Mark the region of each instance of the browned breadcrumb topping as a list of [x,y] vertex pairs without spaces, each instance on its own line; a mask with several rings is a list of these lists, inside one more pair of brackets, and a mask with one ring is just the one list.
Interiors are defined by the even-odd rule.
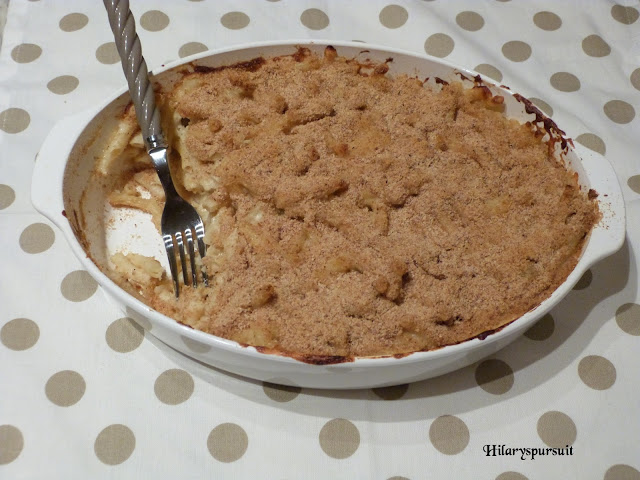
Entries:
[[[364,67],[356,61],[338,57],[330,47],[321,58],[301,49],[296,55],[256,62],[250,68],[202,69],[189,74],[163,98],[166,117],[174,119],[173,136],[179,181],[184,191],[206,219],[208,251],[204,263],[215,284],[210,288],[183,288],[176,302],[167,276],[135,283],[148,304],[178,321],[214,335],[285,353],[330,356],[376,356],[433,349],[463,341],[513,321],[548,297],[575,267],[585,238],[597,219],[597,205],[580,190],[576,177],[550,155],[550,149],[533,127],[503,117],[502,97],[493,97],[486,87],[464,89],[460,83],[445,84],[438,93],[410,76],[388,77],[386,65]],[[157,187],[153,197],[161,205],[162,193]],[[160,209],[152,210],[157,221]]]

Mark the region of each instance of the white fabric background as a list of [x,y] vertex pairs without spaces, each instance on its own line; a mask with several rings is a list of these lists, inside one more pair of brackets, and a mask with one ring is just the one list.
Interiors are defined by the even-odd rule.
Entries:
[[[552,312],[554,332],[542,342],[524,337],[496,355],[511,372],[492,386],[478,385],[477,373],[492,364],[477,364],[445,377],[380,391],[325,392],[309,390],[287,392],[206,368],[170,350],[146,334],[139,347],[122,354],[107,343],[109,327],[122,316],[99,290],[92,294],[91,282],[69,287],[69,274],[81,268],[59,232],[30,205],[30,183],[34,158],[46,134],[58,119],[93,105],[125,83],[120,64],[102,64],[95,56],[99,46],[112,40],[102,3],[79,0],[11,0],[0,55],[0,324],[0,478],[248,478],[258,476],[271,479],[319,478],[370,479],[483,478],[506,480],[552,478],[639,479],[640,379],[637,368],[640,349],[636,245],[639,241],[640,149],[640,20],[632,21],[640,2],[619,0],[632,8],[625,24],[611,14],[617,2],[602,0],[524,1],[468,0],[434,1],[232,0],[131,0],[137,20],[150,10],[161,10],[171,20],[161,31],[138,30],[150,67],[178,58],[179,47],[189,42],[201,42],[211,49],[258,40],[305,38],[357,40],[425,53],[425,42],[432,34],[446,33],[455,45],[445,59],[471,69],[488,63],[503,73],[500,81],[526,96],[541,99],[553,108],[553,119],[573,138],[581,138],[605,155],[619,175],[628,210],[628,240],[621,251],[592,268],[591,275]],[[519,456],[485,457],[484,444],[504,444],[515,447],[545,447],[545,430],[569,439],[575,426],[574,455],[521,460]],[[248,440],[246,451],[235,461],[221,462],[207,449],[207,439],[216,426],[229,423],[240,427]],[[76,371],[86,388],[71,406],[60,406],[60,394],[47,394],[47,385],[54,389],[58,371]],[[136,438],[133,450],[120,442],[95,446],[101,430],[113,424],[125,424]],[[25,333],[14,333],[15,319],[28,319],[38,326],[37,342],[18,351],[12,342]],[[526,61],[514,62],[502,53],[504,43],[516,40],[528,43],[533,53]],[[386,27],[380,13],[391,3],[407,11],[407,21],[396,29]],[[312,31],[299,18],[309,8],[321,9],[329,18],[328,27]],[[580,89],[570,92],[555,89],[550,79],[557,72],[569,72],[579,79]],[[585,357],[598,356],[591,378],[611,385],[601,390],[590,387],[578,367]],[[78,87],[65,94],[55,94],[46,87],[51,80],[67,74],[78,79]],[[610,47],[610,53],[598,58],[585,53],[582,41],[596,34]],[[609,118],[603,107],[613,99],[628,103],[634,118]],[[547,31],[534,24],[536,13],[553,11],[563,22],[557,30]],[[455,19],[464,11],[475,11],[485,22],[478,31],[466,31]],[[39,57],[25,64],[14,59],[16,47],[33,43],[43,50]],[[224,14],[241,11],[250,18],[246,28],[228,29],[220,22]],[[89,21],[77,31],[63,31],[59,22],[70,13],[83,13]],[[5,112],[15,107],[29,112],[28,126],[10,134],[16,120]],[[127,323],[115,342],[135,344],[141,334]],[[121,464],[105,465],[104,454],[122,451]],[[163,391],[159,377],[167,370],[178,371]],[[171,406],[162,400],[185,391],[186,401]],[[62,392],[78,392],[78,382],[60,384]],[[231,455],[238,450],[233,436],[225,438]],[[333,419],[340,419],[336,432],[322,428]],[[193,380],[193,393],[178,380],[185,378]],[[599,147],[582,134],[597,135]],[[456,430],[455,416],[468,430]],[[441,453],[448,447],[460,452],[453,454]],[[75,290],[81,301],[68,300]]]

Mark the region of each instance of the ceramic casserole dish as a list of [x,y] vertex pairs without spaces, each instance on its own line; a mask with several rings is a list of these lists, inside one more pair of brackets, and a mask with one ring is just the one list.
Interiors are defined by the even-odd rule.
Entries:
[[293,54],[298,47],[305,47],[320,55],[327,45],[335,46],[339,55],[381,63],[389,59],[389,74],[405,73],[433,83],[442,80],[484,85],[494,94],[504,97],[507,117],[540,125],[555,140],[556,156],[572,171],[576,172],[582,189],[595,189],[601,217],[586,241],[577,265],[564,282],[542,303],[503,328],[457,344],[430,351],[376,358],[356,358],[349,361],[308,363],[287,356],[264,352],[184,326],[150,308],[123,290],[103,273],[110,255],[124,247],[154,256],[166,266],[166,260],[162,242],[150,219],[142,213],[118,214],[105,207],[105,191],[98,188],[87,190],[95,160],[130,98],[124,87],[97,107],[62,120],[50,132],[39,153],[32,181],[32,199],[35,207],[61,230],[83,266],[122,310],[154,336],[174,349],[201,362],[232,373],[258,380],[303,387],[341,389],[376,387],[412,382],[444,374],[471,364],[501,349],[521,335],[568,293],[589,267],[618,250],[625,237],[625,213],[621,190],[611,165],[600,155],[579,145],[574,145],[555,124],[524,98],[505,87],[486,82],[476,73],[457,67],[439,59],[393,49],[346,42],[306,41],[253,44],[200,54],[164,67],[154,72],[154,82],[169,88],[180,78],[179,66],[190,62],[205,67],[223,66],[258,58]]

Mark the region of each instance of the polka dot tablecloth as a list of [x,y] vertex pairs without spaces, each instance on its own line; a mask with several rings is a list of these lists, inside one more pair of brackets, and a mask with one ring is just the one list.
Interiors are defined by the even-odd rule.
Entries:
[[197,363],[164,346],[113,307],[73,255],[59,231],[33,209],[30,202],[30,183],[35,156],[49,129],[62,117],[91,107],[125,84],[102,3],[82,0],[10,0],[0,58],[0,478],[157,478],[380,479],[479,478],[509,480],[564,478],[619,480],[640,480],[640,308],[636,246],[640,241],[640,7],[638,0],[499,1],[495,0],[356,0],[243,0],[131,0],[150,67],[202,51],[252,41],[296,38],[357,40],[426,53],[473,69],[526,95],[579,142],[606,157],[614,166],[622,186],[628,213],[628,239],[620,251],[592,268],[563,302],[511,346],[476,364],[446,376],[409,385],[341,392],[294,388],[245,380]]

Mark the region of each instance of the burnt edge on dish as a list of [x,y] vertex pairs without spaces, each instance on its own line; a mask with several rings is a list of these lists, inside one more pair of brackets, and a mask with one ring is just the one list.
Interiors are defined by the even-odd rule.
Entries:
[[[291,358],[304,363],[320,366],[333,365],[356,362],[356,360],[373,359],[386,359],[390,358],[399,359],[407,357],[417,353],[422,353],[440,350],[449,346],[462,344],[476,339],[481,341],[505,328],[519,319],[514,320],[496,329],[488,330],[468,339],[453,344],[441,346],[434,349],[400,353],[389,355],[372,356],[368,357],[364,356],[339,356],[317,355],[308,355],[291,353],[265,347],[255,346],[244,344],[238,344],[245,348],[252,348],[261,354],[274,355]],[[188,327],[193,330],[193,328],[180,322],[177,322]]]
[[[367,358],[365,357],[343,356],[319,355],[310,355],[291,353],[265,347],[257,346],[251,346],[258,352],[262,354],[268,354],[291,358],[298,361],[309,364],[321,366],[326,365],[332,365],[353,362],[358,358]],[[251,345],[240,344],[244,347],[248,347]]]
[[262,57],[257,57],[248,61],[240,62],[230,65],[226,65],[215,67],[211,67],[198,65],[194,65],[194,73],[209,73],[221,71],[229,69],[245,70],[250,72],[254,72],[260,69],[267,61]]

